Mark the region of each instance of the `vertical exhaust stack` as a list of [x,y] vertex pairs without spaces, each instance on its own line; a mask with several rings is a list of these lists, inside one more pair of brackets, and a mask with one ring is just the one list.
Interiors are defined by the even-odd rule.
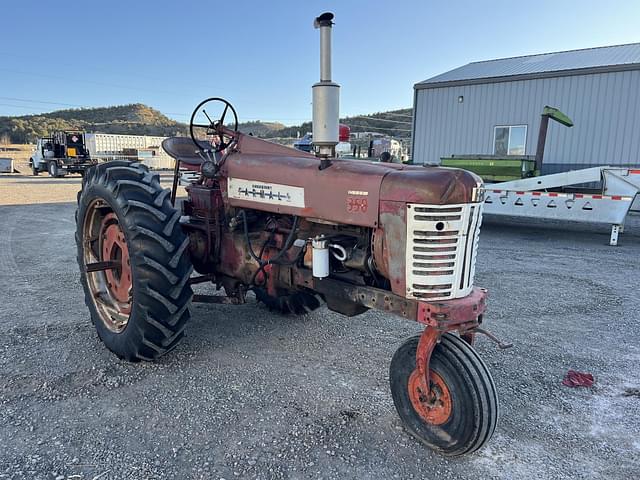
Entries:
[[335,148],[339,140],[339,85],[331,81],[331,37],[334,14],[327,12],[315,18],[314,27],[320,29],[320,81],[312,86],[313,98],[313,110],[312,129],[315,154],[322,159],[321,164],[321,169],[330,166],[330,157],[335,157]]

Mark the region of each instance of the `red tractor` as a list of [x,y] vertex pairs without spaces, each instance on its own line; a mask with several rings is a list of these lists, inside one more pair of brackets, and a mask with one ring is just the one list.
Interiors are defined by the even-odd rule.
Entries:
[[[174,348],[183,335],[193,301],[245,304],[249,290],[270,308],[289,314],[302,314],[318,308],[323,301],[330,310],[352,317],[374,308],[426,326],[422,334],[409,339],[396,351],[390,366],[391,393],[398,413],[408,431],[423,443],[445,455],[456,456],[475,451],[488,441],[496,426],[498,411],[496,388],[487,367],[472,347],[475,333],[487,333],[480,328],[486,306],[486,290],[472,285],[482,207],[482,180],[465,170],[334,159],[334,149],[338,138],[337,85],[330,80],[329,48],[333,14],[323,14],[315,20],[322,39],[321,81],[314,85],[314,155],[239,133],[236,111],[225,99],[209,99],[197,106],[191,119],[190,137],[165,139],[164,149],[177,160],[173,191],[161,188],[158,177],[138,162],[113,161],[88,169],[78,199],[76,242],[86,302],[100,338],[118,357],[132,361],[152,360]],[[199,180],[186,188],[188,194],[179,211],[174,205],[180,166],[199,172]],[[210,281],[220,295],[193,295],[191,285]],[[217,104],[222,114],[213,116],[212,109]]]

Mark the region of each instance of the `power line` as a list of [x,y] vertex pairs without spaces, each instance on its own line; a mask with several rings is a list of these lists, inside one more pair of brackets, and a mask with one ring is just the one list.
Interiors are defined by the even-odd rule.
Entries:
[[25,99],[10,97],[1,97],[0,95],[0,99],[18,101],[20,102],[33,103],[47,104],[64,106],[84,108],[88,108],[86,106],[80,105],[63,103],[57,102],[37,100],[33,100]]
[[[18,108],[30,109],[35,108],[31,106],[19,105],[10,104],[0,103],[0,107],[1,106],[13,107]],[[33,115],[37,115],[39,114],[35,114]]]

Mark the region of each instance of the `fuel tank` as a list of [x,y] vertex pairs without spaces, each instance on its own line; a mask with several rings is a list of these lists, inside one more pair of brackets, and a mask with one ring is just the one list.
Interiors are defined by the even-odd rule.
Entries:
[[478,176],[464,170],[436,167],[414,166],[358,160],[333,159],[331,167],[319,170],[320,161],[314,155],[245,135],[239,135],[237,150],[229,155],[222,168],[222,190],[230,206],[303,216],[331,222],[375,228],[380,225],[380,203],[417,203],[435,205],[459,204],[476,201],[477,189],[483,184]]

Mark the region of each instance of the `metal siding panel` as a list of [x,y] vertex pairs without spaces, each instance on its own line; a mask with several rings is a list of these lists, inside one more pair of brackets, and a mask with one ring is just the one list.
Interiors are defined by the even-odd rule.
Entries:
[[[612,142],[611,155],[616,163],[620,163],[624,162],[622,153],[623,149],[624,133],[624,128],[623,124],[617,124],[613,130],[610,141]],[[622,92],[629,91],[630,79],[629,72],[621,72],[621,74],[615,76],[614,92]],[[627,114],[626,106],[621,95],[615,95],[614,99],[613,108],[614,114],[616,118],[625,119]]]
[[537,137],[538,128],[539,124],[533,119],[533,112],[535,112],[537,103],[537,91],[539,82],[533,81],[522,82],[526,85],[526,91],[525,93],[527,101],[525,106],[528,118],[527,139],[527,144],[524,152],[529,155],[535,153],[535,140]]
[[441,89],[435,97],[435,113],[434,117],[435,129],[435,139],[430,150],[429,163],[438,162],[439,158],[438,151],[436,150],[437,146],[440,146],[440,151],[444,149],[447,142],[447,132],[451,130],[451,125],[445,125],[444,116],[444,110],[443,97],[447,91]]
[[631,97],[629,98],[630,102],[633,106],[629,111],[629,115],[625,119],[624,125],[629,125],[628,133],[625,137],[625,143],[629,142],[630,150],[624,161],[626,161],[636,165],[640,165],[640,78],[640,71],[633,72],[635,79],[632,83],[632,88],[630,88]]
[[433,94],[430,92],[424,96],[421,103],[422,107],[421,108],[422,112],[424,135],[422,140],[420,143],[421,153],[420,162],[425,162],[428,154],[427,147],[431,142],[431,138],[433,135],[433,126],[431,120],[431,113],[433,109]]
[[[576,125],[572,128],[566,128],[554,122],[550,124],[545,161],[549,166],[544,170],[595,165],[627,165],[640,163],[640,97],[640,70],[599,74],[486,84],[419,90],[416,102],[416,161],[418,153],[431,162],[445,155],[470,153],[489,154],[493,152],[493,127],[498,124],[527,124],[527,154],[535,154],[540,114],[545,104],[556,107],[571,117]],[[465,96],[463,105],[456,103],[459,93]]]
[[414,116],[415,117],[412,135],[414,147],[412,152],[412,158],[415,163],[420,158],[422,158],[423,152],[423,146],[424,140],[427,134],[427,131],[425,127],[426,121],[424,117],[424,111],[423,106],[429,93],[428,91],[416,91],[415,109]]
[[588,161],[589,164],[594,165],[608,163],[606,159],[606,151],[603,147],[603,143],[605,142],[606,122],[603,121],[606,115],[604,108],[604,100],[606,95],[607,83],[610,78],[608,75],[604,76],[600,75],[594,75],[594,91],[595,105],[595,112],[593,112],[592,121],[594,135],[591,142],[591,154]]
[[412,140],[413,144],[411,154],[412,159],[415,163],[422,150],[421,144],[427,131],[424,131],[424,120],[421,112],[421,108],[424,101],[424,97],[429,93],[425,91],[415,91],[414,110],[413,114],[414,116],[412,130]]
[[626,108],[624,116],[620,126],[624,130],[623,143],[621,158],[623,162],[640,163],[640,147],[636,144],[634,149],[634,140],[638,143],[640,127],[640,72],[624,72],[629,74],[629,83],[628,96],[626,99]]
[[421,131],[422,137],[418,143],[419,151],[419,158],[421,162],[425,160],[424,159],[426,154],[425,150],[426,146],[427,138],[429,134],[430,128],[429,122],[427,114],[427,108],[428,102],[431,96],[429,92],[425,92],[422,96],[418,101],[420,108],[420,122],[422,126]]

